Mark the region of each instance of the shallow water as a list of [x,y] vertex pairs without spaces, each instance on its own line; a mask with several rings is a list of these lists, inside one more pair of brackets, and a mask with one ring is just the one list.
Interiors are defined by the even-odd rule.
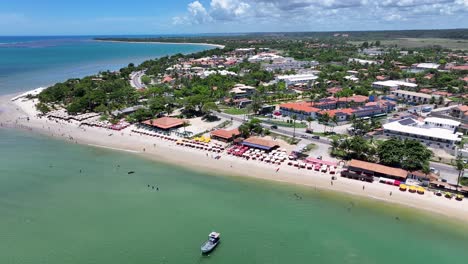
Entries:
[[[459,229],[463,224],[451,226],[439,219],[405,209],[366,200],[304,188],[236,177],[228,177],[202,174],[138,158],[130,154],[71,144],[27,133],[0,129],[0,235],[0,263],[222,263],[464,263],[468,256],[468,232]],[[211,230],[222,232],[222,243],[211,256],[201,258],[199,247]]]
[[145,43],[122,43],[92,41],[92,37],[81,37],[0,37],[0,94],[8,94],[53,84],[71,78],[81,77],[107,70],[116,70],[132,62],[137,64],[147,59],[178,53],[191,53],[208,49],[213,47],[198,45],[180,45]]

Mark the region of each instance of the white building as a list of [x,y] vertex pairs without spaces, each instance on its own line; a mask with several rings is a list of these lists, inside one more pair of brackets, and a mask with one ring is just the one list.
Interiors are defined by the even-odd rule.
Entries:
[[230,93],[234,94],[234,99],[243,98],[252,94],[253,94],[256,89],[255,87],[249,86],[242,84],[236,84],[230,91]]
[[412,139],[417,140],[431,148],[439,148],[452,150],[456,150],[456,144],[462,140],[462,134],[451,129],[447,129],[444,127],[455,125],[450,122],[453,120],[446,120],[448,121],[429,119],[426,125],[426,118],[423,123],[412,118],[408,118],[388,123],[383,125],[384,135],[388,137],[395,137],[401,139]]
[[417,88],[418,85],[416,84],[402,81],[394,80],[389,80],[385,81],[377,81],[372,83],[372,87],[376,89],[383,89],[381,90],[387,89],[391,91],[392,90],[402,89],[406,88],[411,89]]
[[202,78],[205,78],[213,74],[219,74],[223,76],[229,75],[233,76],[237,76],[238,75],[234,72],[229,71],[225,70],[208,70],[201,72],[200,72],[196,74]]
[[410,69],[410,71],[415,73],[422,72],[428,70],[437,70],[442,65],[435,63],[420,63],[418,64],[414,64]]
[[276,81],[284,81],[286,84],[288,86],[300,83],[308,83],[309,81],[314,82],[319,77],[314,74],[298,74],[294,75],[284,75],[278,76],[276,77]]
[[252,56],[248,58],[248,61],[252,63],[277,60],[285,57],[272,53],[259,53],[259,54]]
[[363,65],[370,64],[368,65],[373,64],[378,64],[378,62],[377,61],[367,60],[360,59],[356,58],[350,58],[348,59],[348,63],[350,63],[355,62]]
[[391,94],[393,94],[399,98],[405,100],[406,102],[423,103],[429,103],[433,96],[436,100],[440,98],[440,96],[438,95],[434,95],[421,93],[403,90],[394,90],[396,91],[391,91]]
[[461,123],[457,121],[449,119],[434,117],[428,117],[424,119],[424,126],[431,128],[441,128],[449,130],[453,132],[455,132],[458,127],[459,127]]

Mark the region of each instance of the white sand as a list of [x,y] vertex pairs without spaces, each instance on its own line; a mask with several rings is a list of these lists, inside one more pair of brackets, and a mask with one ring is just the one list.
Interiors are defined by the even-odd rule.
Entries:
[[185,45],[198,45],[209,46],[217,48],[224,49],[225,46],[224,45],[216,44],[205,43],[187,42],[161,42],[153,41],[149,42],[143,41],[126,41],[106,40],[97,40],[95,41],[108,42],[121,42],[128,43],[147,44],[152,44],[150,43],[157,44],[166,44]]
[[[170,142],[157,138],[130,133],[131,127],[125,129],[120,132],[101,128],[78,127],[78,123],[57,122],[48,120],[44,118],[40,119],[36,117],[36,112],[33,101],[25,101],[21,99],[14,102],[9,101],[12,96],[0,97],[0,121],[3,126],[26,129],[43,134],[63,139],[72,143],[86,144],[97,147],[103,147],[120,151],[125,151],[156,160],[210,173],[225,174],[231,176],[242,176],[258,178],[337,191],[412,207],[459,219],[468,220],[468,202],[466,198],[462,201],[450,200],[442,197],[438,197],[428,191],[423,195],[399,191],[397,187],[387,185],[379,183],[366,183],[340,177],[331,186],[331,175],[304,169],[300,169],[286,165],[272,165],[263,163],[259,161],[249,161],[223,153],[221,159],[217,160],[211,157],[217,155],[210,152],[178,146],[174,142]],[[279,172],[275,171],[279,167]],[[30,118],[29,122],[26,117]]]

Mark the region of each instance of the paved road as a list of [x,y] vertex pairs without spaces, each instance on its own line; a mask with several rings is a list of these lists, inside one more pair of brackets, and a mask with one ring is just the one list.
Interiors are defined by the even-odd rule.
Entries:
[[142,89],[146,87],[141,81],[141,77],[144,75],[144,71],[137,71],[139,72],[134,72],[130,74],[130,82],[131,86],[137,89]]
[[449,183],[456,184],[458,179],[458,172],[453,166],[441,163],[431,162],[430,163],[430,167],[432,167],[440,171],[440,174],[441,178],[446,179]]
[[[261,123],[262,127],[267,128],[276,133],[277,133],[289,136],[293,136],[294,134],[294,128],[278,127],[278,129],[272,129],[271,126],[273,125],[263,122]],[[317,142],[325,144],[330,144],[330,140],[327,138],[313,139],[310,134],[309,134],[302,132],[296,130],[295,135],[298,138],[302,138],[307,139],[313,143]],[[243,122],[245,121],[244,116],[229,115],[229,114],[218,112],[214,112],[217,116],[222,117],[227,119],[231,119],[236,121]]]
[[[447,165],[442,163],[430,162],[430,166],[440,171],[441,178],[446,179],[450,183],[454,184],[457,182],[458,172],[453,166]],[[309,143],[307,142],[318,144],[320,149],[328,149],[329,146],[322,146],[325,145],[330,145],[330,139],[321,137],[320,139],[313,139],[310,134],[307,134],[302,132],[296,131],[296,137],[301,138],[305,135],[306,139],[302,139],[304,143]],[[267,128],[276,133],[277,133],[289,136],[293,136],[294,132],[293,133],[293,128],[278,127],[278,129],[271,129],[271,124],[264,123],[260,124],[265,128]],[[242,123],[245,121],[244,116],[229,115],[229,114],[218,112],[213,112],[217,115],[221,117],[234,120]]]

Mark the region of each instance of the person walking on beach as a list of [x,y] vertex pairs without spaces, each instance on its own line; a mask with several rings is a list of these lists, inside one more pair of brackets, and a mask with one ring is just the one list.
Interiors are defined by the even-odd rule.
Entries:
[[362,189],[365,190],[365,186],[363,185]]

